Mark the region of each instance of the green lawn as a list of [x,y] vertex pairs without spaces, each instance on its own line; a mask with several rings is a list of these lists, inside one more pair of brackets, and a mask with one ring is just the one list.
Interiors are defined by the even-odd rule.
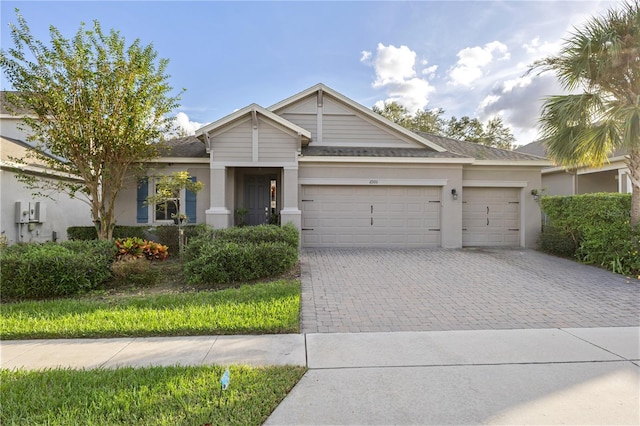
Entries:
[[220,379],[225,367],[215,366],[199,367],[164,367],[85,370],[66,370],[19,371],[0,370],[0,425],[46,424],[51,425],[206,425],[261,425],[305,372],[305,367],[270,367],[266,368],[230,367],[230,386],[225,392],[220,390]]
[[139,296],[78,298],[1,304],[0,309],[0,338],[6,340],[17,339],[164,336],[193,335],[299,333],[300,285],[299,280],[280,280],[275,282],[248,285],[222,290]]

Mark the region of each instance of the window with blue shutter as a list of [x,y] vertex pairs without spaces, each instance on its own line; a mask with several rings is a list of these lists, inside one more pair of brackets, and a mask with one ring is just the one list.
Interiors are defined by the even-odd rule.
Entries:
[[148,178],[139,179],[137,189],[137,223],[148,223],[148,207],[146,203],[146,200],[148,196]]
[[[185,213],[188,218],[188,223],[196,223],[196,193],[192,192],[193,191],[186,190],[185,197]],[[196,182],[197,180],[195,176],[189,178],[192,182]]]

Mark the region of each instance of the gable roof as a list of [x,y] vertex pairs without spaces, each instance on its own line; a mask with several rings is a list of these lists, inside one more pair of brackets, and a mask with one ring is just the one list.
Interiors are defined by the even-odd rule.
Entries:
[[324,94],[326,94],[357,111],[361,114],[377,122],[394,131],[412,139],[420,144],[439,152],[444,152],[445,149],[433,142],[395,123],[376,113],[372,110],[358,103],[336,91],[321,83],[300,92],[271,106],[267,109],[275,113],[307,97],[320,91]]
[[290,130],[308,140],[311,140],[311,133],[307,130],[297,125],[258,105],[253,103],[218,120],[202,127],[195,131],[195,135],[198,139],[203,140],[208,150],[210,149],[209,142],[207,135],[209,133],[233,122],[243,118],[247,115],[258,113],[270,120]]
[[449,151],[465,157],[471,157],[477,160],[512,161],[531,161],[546,162],[546,159],[534,155],[496,148],[472,142],[462,141],[423,132],[417,132],[425,138],[432,140]]
[[13,91],[6,91],[2,90],[4,91],[0,91],[0,115],[5,116],[11,116],[28,115],[31,111],[25,108],[17,107],[13,106],[9,101],[7,95],[14,95],[19,92]]
[[466,158],[468,157],[447,151],[440,152],[424,148],[406,148],[358,147],[317,146],[307,146],[302,148],[302,156],[320,156],[343,157],[383,157],[406,158]]

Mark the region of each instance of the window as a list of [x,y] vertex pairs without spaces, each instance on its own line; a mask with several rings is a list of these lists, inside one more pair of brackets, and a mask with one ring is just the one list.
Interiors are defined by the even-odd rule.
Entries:
[[[175,193],[173,198],[167,199],[168,200],[163,202],[155,204],[155,208],[154,221],[169,221],[174,219],[180,211],[180,202],[181,194],[179,193]],[[157,195],[158,189],[156,186],[155,191]]]

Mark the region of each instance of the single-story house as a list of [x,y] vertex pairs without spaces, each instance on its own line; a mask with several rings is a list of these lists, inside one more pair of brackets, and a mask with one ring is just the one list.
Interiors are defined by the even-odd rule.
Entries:
[[39,195],[34,196],[31,190],[27,188],[17,179],[18,171],[29,175],[45,176],[53,181],[61,179],[78,180],[72,176],[53,173],[36,161],[27,160],[25,164],[18,163],[14,159],[26,159],[27,150],[35,147],[27,141],[27,133],[19,126],[25,111],[13,113],[6,109],[5,92],[0,92],[0,206],[0,237],[9,243],[37,241],[36,242],[63,240],[67,239],[66,229],[70,226],[93,226],[89,205],[80,198],[72,198],[62,193],[47,193],[50,197]]
[[[587,167],[571,168],[560,166],[550,166],[542,169],[542,185],[545,195],[572,195],[601,192],[608,192],[631,193],[632,189],[628,166],[626,162],[626,150],[619,149],[609,156],[608,163],[600,167]],[[517,152],[530,154],[543,158],[548,158],[546,147],[542,141],[536,141],[516,149]]]
[[534,247],[540,230],[540,209],[535,194],[541,190],[541,169],[552,164],[546,160],[529,154],[503,150],[422,133],[417,134],[399,126],[323,84],[318,84],[266,108],[253,103],[197,130],[194,136],[173,140],[162,157],[149,165],[148,178],[137,181],[132,178],[117,201],[117,222],[124,225],[172,223],[168,211],[144,204],[147,195],[154,192],[156,177],[183,169],[206,186],[199,194],[180,193],[180,212],[187,214],[191,223],[206,223],[217,228],[226,228],[239,223],[258,224],[278,219],[283,224],[290,222],[301,231],[301,247],[426,247],[501,246]]

